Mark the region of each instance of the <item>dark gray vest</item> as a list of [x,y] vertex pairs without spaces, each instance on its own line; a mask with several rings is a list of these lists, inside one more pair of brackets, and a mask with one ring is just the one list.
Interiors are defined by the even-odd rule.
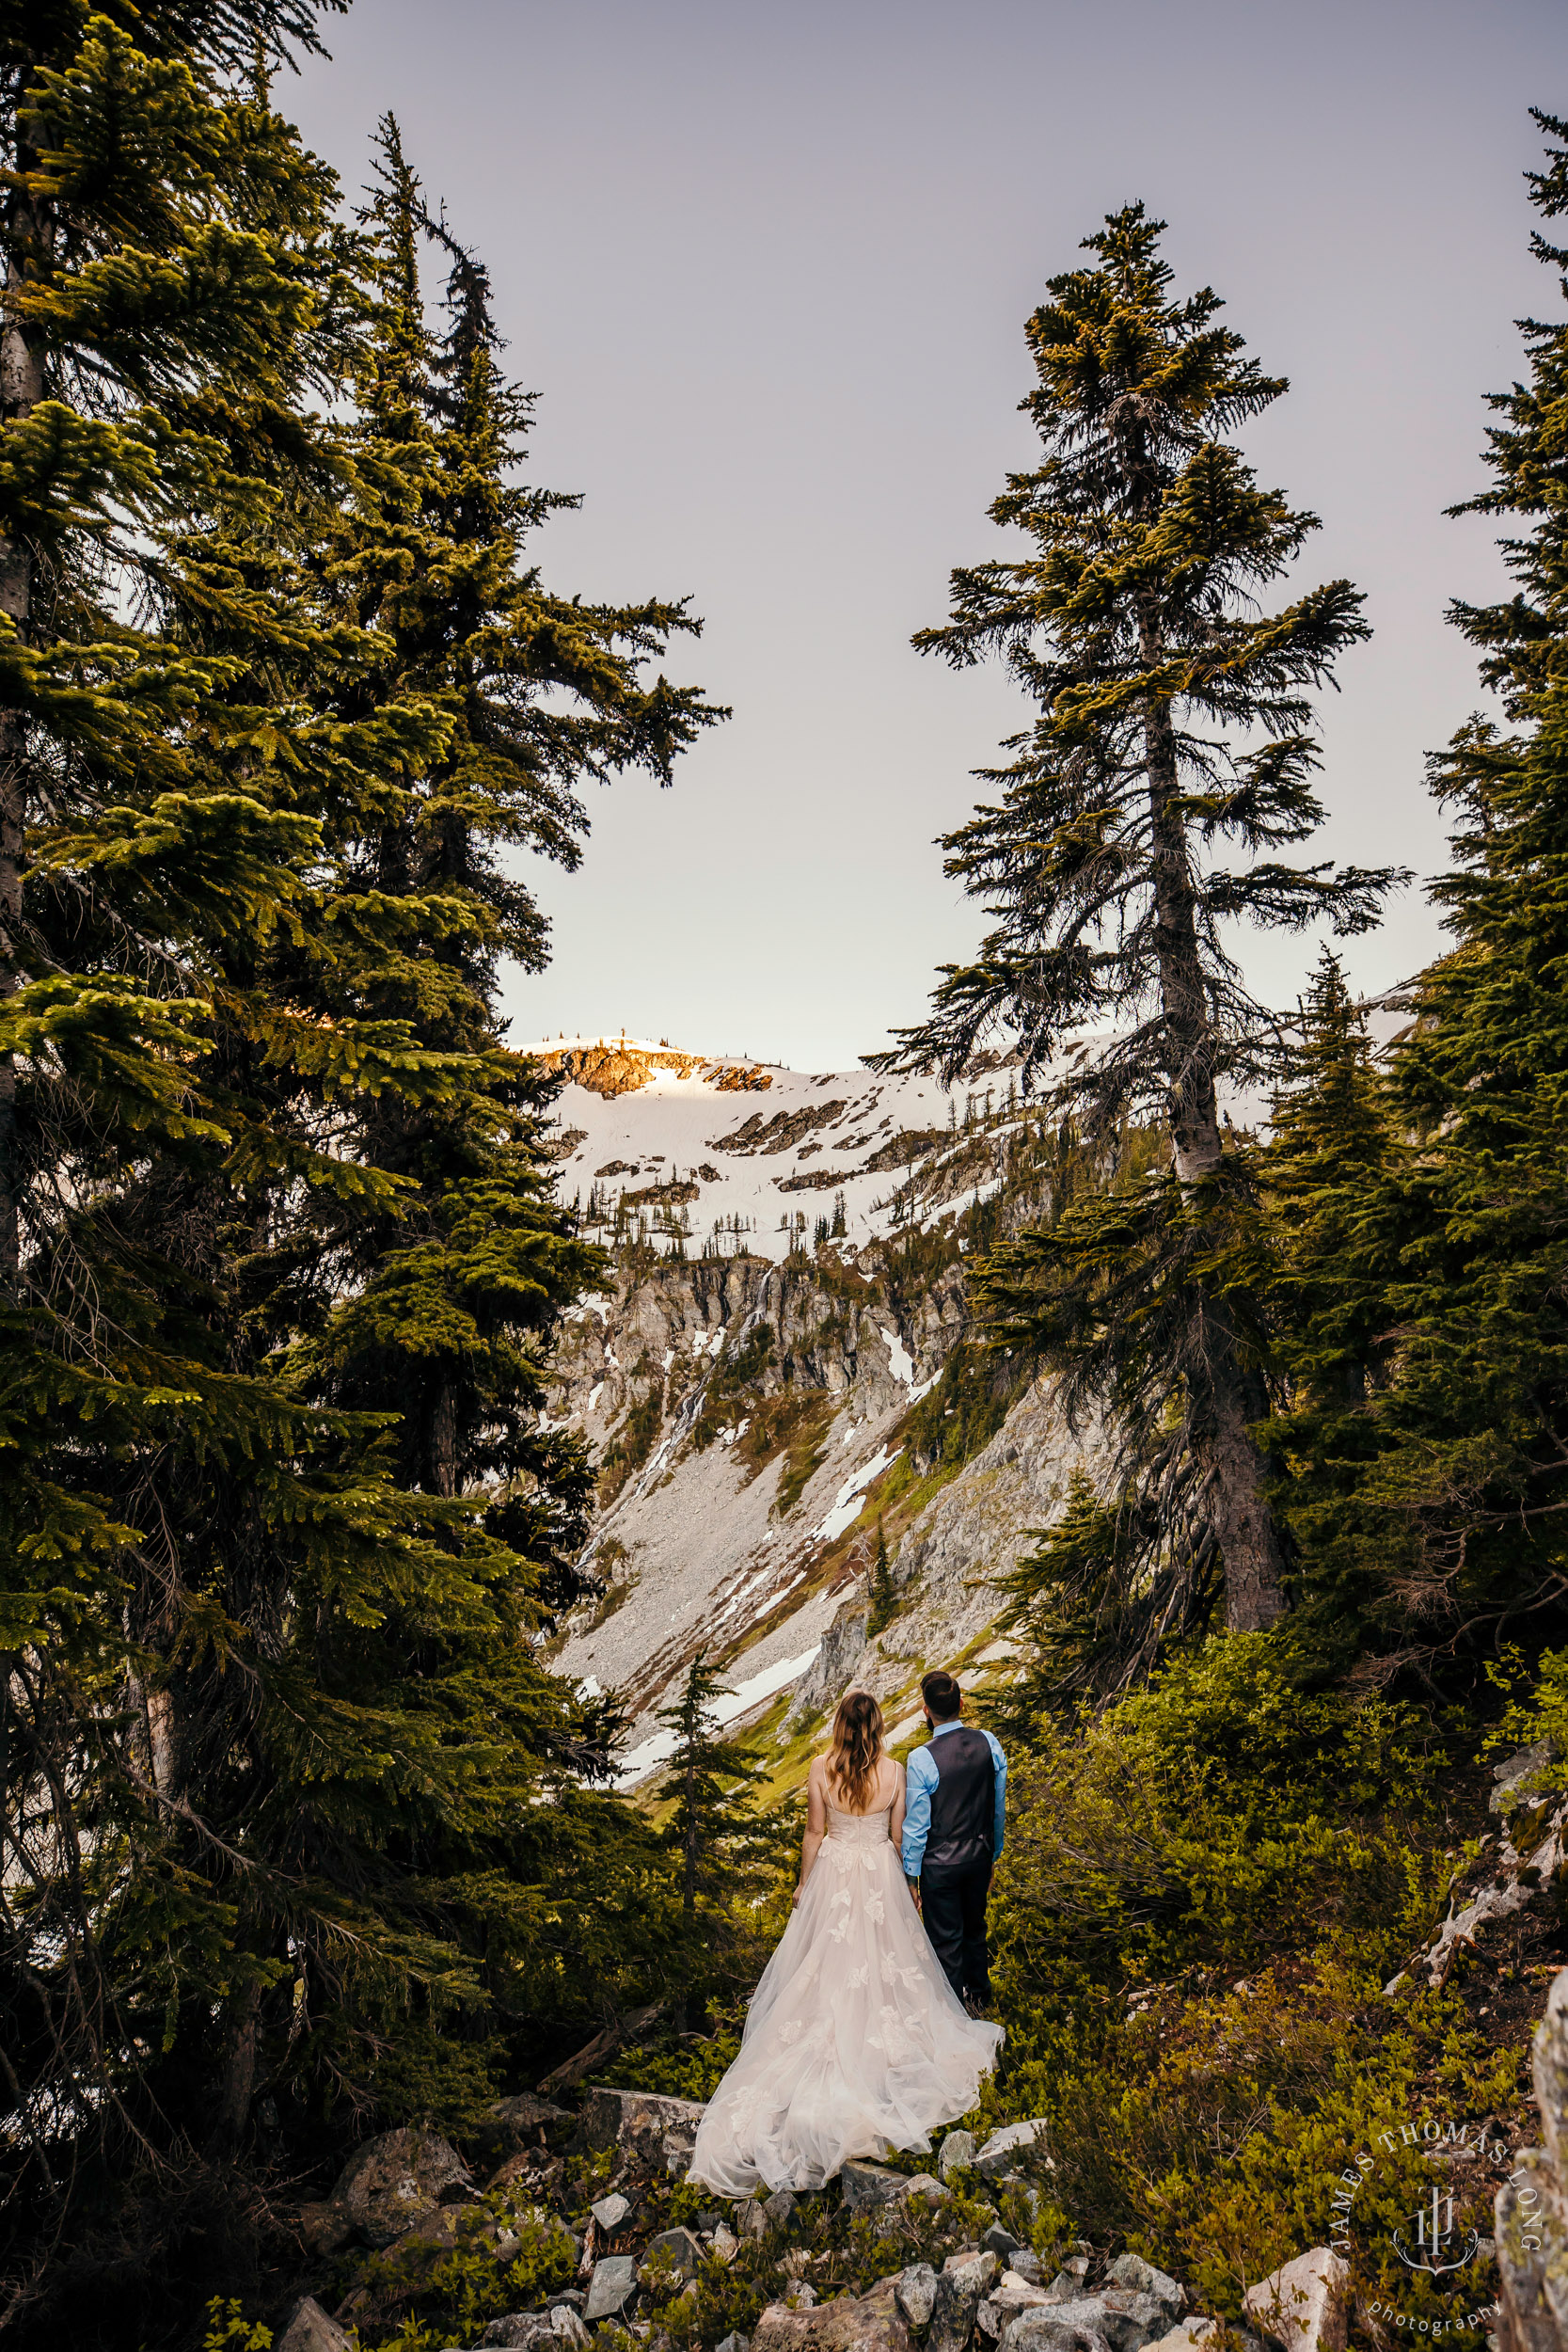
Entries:
[[929,1741],[928,1753],[937,1772],[937,1785],[931,1799],[931,1820],[921,1873],[950,1877],[965,1874],[991,1861],[994,1842],[995,1766],[990,1744],[982,1733],[961,1724]]

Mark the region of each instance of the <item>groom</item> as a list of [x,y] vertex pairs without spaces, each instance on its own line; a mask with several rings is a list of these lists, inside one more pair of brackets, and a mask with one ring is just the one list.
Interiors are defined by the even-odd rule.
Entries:
[[938,1670],[922,1677],[922,1699],[931,1739],[910,1755],[906,1769],[906,1812],[901,1851],[903,1867],[921,1906],[927,1933],[952,1986],[974,2015],[989,2005],[990,1990],[986,1934],[986,1907],[994,1863],[1003,1851],[1006,1759],[993,1736],[962,1724],[962,1692],[953,1676]]

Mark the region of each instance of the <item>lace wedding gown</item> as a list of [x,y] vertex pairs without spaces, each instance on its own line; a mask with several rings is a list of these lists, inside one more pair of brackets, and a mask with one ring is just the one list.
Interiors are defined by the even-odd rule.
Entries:
[[752,2001],[739,2051],[701,2120],[688,2178],[728,2196],[749,2195],[757,2185],[815,2189],[835,2175],[847,2158],[929,2148],[929,2129],[969,2111],[1003,2037],[1002,2026],[972,2020],[947,1980],[915,1908],[889,1832],[892,1805],[863,1816],[841,1812],[828,1802],[825,1839],[784,1933],[769,1961]]

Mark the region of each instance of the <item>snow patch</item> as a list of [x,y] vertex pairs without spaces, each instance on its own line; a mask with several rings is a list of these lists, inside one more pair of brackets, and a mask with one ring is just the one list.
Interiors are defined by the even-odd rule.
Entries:
[[863,1489],[893,1463],[901,1450],[899,1446],[887,1446],[845,1480],[832,1507],[823,1519],[812,1532],[812,1540],[834,1540],[849,1527],[860,1515],[863,1505],[860,1498]]
[[[821,1645],[817,1644],[799,1656],[779,1661],[718,1696],[711,1712],[719,1726],[723,1728],[760,1701],[772,1696],[797,1679],[815,1661]],[[677,1735],[663,1726],[625,1756],[614,1786],[625,1791],[647,1776],[674,1753]]]

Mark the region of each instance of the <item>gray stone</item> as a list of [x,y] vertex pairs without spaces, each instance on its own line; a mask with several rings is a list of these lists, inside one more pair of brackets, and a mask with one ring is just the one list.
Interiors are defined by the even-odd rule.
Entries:
[[1110,2287],[1090,2295],[1079,2294],[1058,2302],[1053,2282],[1051,2305],[1044,2315],[1108,2344],[1111,2352],[1142,2352],[1142,2347],[1165,2332],[1168,2321],[1163,2306],[1152,2297],[1136,2294],[1120,2287]]
[[946,2134],[941,2145],[938,2161],[939,2175],[946,2183],[955,2169],[974,2164],[976,2141],[973,2133],[962,2129],[953,2129]]
[[1008,2323],[1022,2312],[1042,2307],[1046,2299],[1042,2290],[1009,2268],[981,2299],[976,2315],[976,2326],[981,2335],[993,2344],[999,2340]]
[[340,2176],[328,2202],[341,2213],[354,2232],[376,2249],[387,2248],[415,2223],[447,2201],[444,2192],[472,2186],[468,2169],[455,2149],[439,2135],[407,2126],[373,2137],[356,2151]]
[[738,2249],[739,2239],[721,2222],[712,2234],[712,2250],[715,2258],[725,2266],[732,2263]]
[[548,2312],[521,2312],[505,2315],[490,2323],[479,2339],[480,2352],[491,2352],[494,2347],[503,2347],[505,2352],[539,2352],[542,2346],[553,2352],[560,2342]]
[[949,2194],[931,2174],[922,2173],[904,2179],[901,2194],[905,2201],[921,2201],[929,2205],[935,2205],[945,2201]]
[[784,2227],[795,2214],[798,2200],[788,2188],[781,2188],[772,2192],[763,2203],[762,2210],[769,2222],[778,2227]]
[[994,2180],[1010,2171],[1019,2156],[1034,2148],[1048,2129],[1045,2119],[1036,2118],[1013,2123],[994,2132],[974,2156],[974,2167],[987,2178]]
[[583,2145],[593,2153],[618,2146],[650,2169],[663,2169],[667,2163],[666,2139],[669,2135],[689,2144],[705,2111],[704,2104],[659,2094],[601,2088],[590,2093],[581,2112],[580,2132]]
[[591,2328],[597,2321],[622,2316],[637,2289],[636,2262],[631,2256],[612,2256],[602,2259],[595,2264],[590,2283],[584,2318]]
[[657,2259],[687,2279],[695,2276],[702,2261],[702,2249],[697,2239],[689,2229],[678,2225],[657,2235],[648,2243],[643,2259],[645,2264],[653,2264]]
[[1182,2320],[1151,2345],[1145,2352],[1218,2352],[1222,2333],[1219,2322],[1212,2318],[1194,2315]]
[[1007,2323],[999,2341],[999,2352],[1111,2352],[1105,2338],[1081,2320],[1068,2317],[1064,2308],[1047,2308],[1024,2312]]
[[622,2226],[632,2210],[629,2199],[619,2193],[613,2193],[594,2203],[589,2210],[603,2232],[612,2233]]
[[1287,2264],[1268,2278],[1244,2291],[1243,2311],[1259,2329],[1288,2352],[1346,2352],[1352,2277],[1346,2263],[1327,2247],[1319,2247]]
[[981,2233],[981,2246],[995,2252],[1004,2263],[1010,2263],[1012,2255],[1021,2249],[1021,2241],[998,2220]]
[[768,2227],[767,2218],[762,2203],[754,2199],[737,2200],[735,2208],[736,2234],[740,2240],[765,2235]]
[[887,2278],[859,2298],[843,2296],[809,2310],[792,2310],[783,2301],[769,2305],[761,2315],[752,2337],[751,2352],[911,2352],[911,2337],[895,2296],[895,2280]]
[[978,2307],[997,2275],[999,2265],[995,2253],[986,2249],[949,2256],[938,2280],[926,2352],[966,2352],[975,2325]]
[[736,2330],[727,2335],[716,2347],[716,2352],[751,2352],[751,2339],[740,2331]]
[[1123,2252],[1107,2267],[1106,2277],[1113,2282],[1129,2290],[1151,2296],[1164,2307],[1171,2320],[1176,2319],[1185,2308],[1186,2291],[1172,2278],[1135,2254]]
[[852,2160],[844,2164],[840,2178],[844,2204],[853,2213],[866,2212],[891,2201],[901,2195],[905,2187],[905,2177],[890,2169],[868,2161]]
[[1007,2266],[1032,2284],[1041,2284],[1041,2266],[1037,2255],[1026,2248],[1020,2248],[1007,2257]]
[[352,2352],[351,2338],[311,2296],[306,2296],[295,2304],[284,2330],[277,2340],[277,2352]]
[[937,2275],[929,2264],[921,2263],[906,2266],[895,2282],[895,2295],[899,2309],[911,2328],[924,2328],[931,2317],[937,2288]]
[[550,2307],[549,2317],[555,2344],[570,2347],[572,2352],[581,2352],[581,2348],[591,2345],[592,2339],[585,2322],[570,2305],[555,2304]]

